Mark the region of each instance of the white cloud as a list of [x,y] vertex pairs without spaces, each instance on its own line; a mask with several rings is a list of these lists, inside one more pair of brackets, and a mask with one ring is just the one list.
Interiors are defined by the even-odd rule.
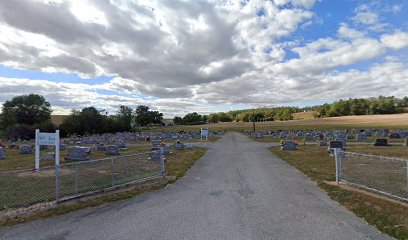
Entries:
[[[340,67],[352,68],[353,64],[386,56],[392,50],[398,50],[408,47],[408,33],[402,29],[389,31],[376,37],[359,27],[364,26],[370,31],[382,31],[387,25],[371,5],[362,5],[355,9],[354,24],[341,23],[333,35],[305,42],[301,39],[290,38],[299,30],[314,24],[323,24],[313,10],[316,0],[197,1],[131,1],[123,0],[101,1],[68,1],[44,0],[28,1],[16,0],[12,1],[0,1],[0,9],[8,9],[0,12],[0,64],[13,67],[39,71],[77,73],[85,77],[104,75],[116,76],[109,82],[95,85],[58,83],[52,81],[0,78],[0,102],[19,94],[32,93],[42,93],[58,110],[76,108],[92,105],[112,111],[120,104],[136,105],[149,104],[171,116],[191,111],[206,113],[217,110],[218,104],[243,104],[260,106],[314,100],[332,99],[336,97],[355,96],[362,92],[368,95],[377,95],[382,91],[384,95],[404,93],[389,85],[390,79],[406,82],[406,66],[399,62],[388,60],[384,63],[370,66],[367,71],[358,70],[336,71]],[[352,86],[351,90],[336,91],[339,85]],[[299,56],[287,59],[289,50]]]

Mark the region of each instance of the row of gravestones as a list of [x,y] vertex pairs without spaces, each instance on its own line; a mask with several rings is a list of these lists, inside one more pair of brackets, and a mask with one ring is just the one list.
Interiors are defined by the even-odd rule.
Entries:
[[305,141],[318,140],[329,140],[327,141],[335,140],[344,141],[353,139],[357,139],[359,141],[366,141],[369,137],[373,136],[378,137],[401,138],[408,138],[408,131],[404,130],[396,130],[392,131],[388,130],[379,130],[363,129],[361,130],[346,130],[342,131],[328,130],[301,130],[297,131],[293,130],[274,130],[276,131],[266,130],[258,131],[254,133],[249,131],[245,131],[245,133],[256,136],[254,138],[262,138],[266,135],[270,135],[274,138],[279,139],[297,139],[303,137]]
[[[345,143],[341,141],[331,141],[328,143],[325,141],[320,141],[319,143],[318,141],[318,146],[326,147],[327,145],[329,153],[333,154],[333,149],[336,148],[343,148],[345,145]],[[297,149],[297,145],[294,141],[286,140],[288,141],[284,141],[281,146],[281,150],[295,150]],[[389,146],[388,141],[387,139],[376,139],[373,145],[376,146]],[[408,146],[408,137],[406,140],[405,138],[404,146]]]
[[[77,147],[68,148],[68,153],[66,157],[65,158],[66,160],[81,161],[86,161],[90,160],[89,155],[91,152],[91,148],[89,147],[85,147],[75,146]],[[105,151],[105,154],[110,156],[115,155],[120,155],[119,149],[116,145],[112,145],[104,146],[99,145],[98,147],[97,145],[97,151]],[[185,145],[179,142],[174,144],[174,149],[177,150],[193,150],[193,144],[189,143]],[[159,149],[159,153],[165,155],[167,155],[171,153],[171,147],[166,145],[165,146],[161,146]],[[156,155],[155,154],[157,153],[151,153],[151,159],[157,159]]]
[[[64,142],[72,145],[86,144],[90,144],[107,143],[112,144],[118,141],[129,142],[147,141],[162,140],[186,140],[201,139],[200,132],[163,132],[141,133],[130,133],[126,132],[124,133],[119,133],[113,134],[109,133],[103,134],[96,134],[89,136],[85,136],[73,135],[69,138]],[[209,132],[209,138],[211,138],[215,135],[223,135],[223,132]]]

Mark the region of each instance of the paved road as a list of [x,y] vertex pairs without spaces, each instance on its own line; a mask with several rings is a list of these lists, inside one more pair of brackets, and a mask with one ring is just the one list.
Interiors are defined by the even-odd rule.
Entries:
[[41,221],[0,229],[0,239],[175,239],[336,239],[388,239],[376,230],[331,200],[307,178],[269,152],[266,148],[268,144],[255,142],[238,133],[229,133],[217,143],[209,145],[210,149],[196,164],[183,179],[165,189],[129,200],[114,203],[104,206],[79,211]]

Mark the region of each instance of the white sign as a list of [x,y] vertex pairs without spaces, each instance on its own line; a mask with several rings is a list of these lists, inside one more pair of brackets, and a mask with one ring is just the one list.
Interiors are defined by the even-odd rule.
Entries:
[[54,145],[55,147],[55,164],[57,168],[59,165],[59,160],[60,152],[59,154],[60,148],[59,150],[60,146],[59,129],[58,131],[57,129],[55,133],[41,133],[38,128],[37,130],[36,128],[35,135],[35,169],[38,170],[40,169],[40,146],[43,145]]
[[208,132],[209,134],[208,129],[201,129],[201,140],[204,136],[207,140],[208,138]]
[[38,136],[38,144],[41,145],[56,145],[56,134],[54,133],[42,133],[40,132]]
[[201,129],[201,136],[206,137],[208,137],[208,129]]

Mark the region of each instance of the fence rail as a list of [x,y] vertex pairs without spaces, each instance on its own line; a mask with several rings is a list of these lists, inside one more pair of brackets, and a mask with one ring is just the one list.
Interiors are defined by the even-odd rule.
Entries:
[[342,151],[338,149],[335,151],[336,163],[336,181],[340,181],[366,189],[398,200],[408,201],[408,160],[403,159],[379,156],[364,154]]
[[83,162],[77,162],[69,163],[57,166],[44,167],[39,170],[21,170],[5,172],[0,172],[0,210],[9,208],[26,207],[38,203],[57,201],[61,201],[82,196],[128,184],[141,181],[164,174],[164,160],[162,156],[157,157],[157,152],[147,152],[138,154],[119,156]]

